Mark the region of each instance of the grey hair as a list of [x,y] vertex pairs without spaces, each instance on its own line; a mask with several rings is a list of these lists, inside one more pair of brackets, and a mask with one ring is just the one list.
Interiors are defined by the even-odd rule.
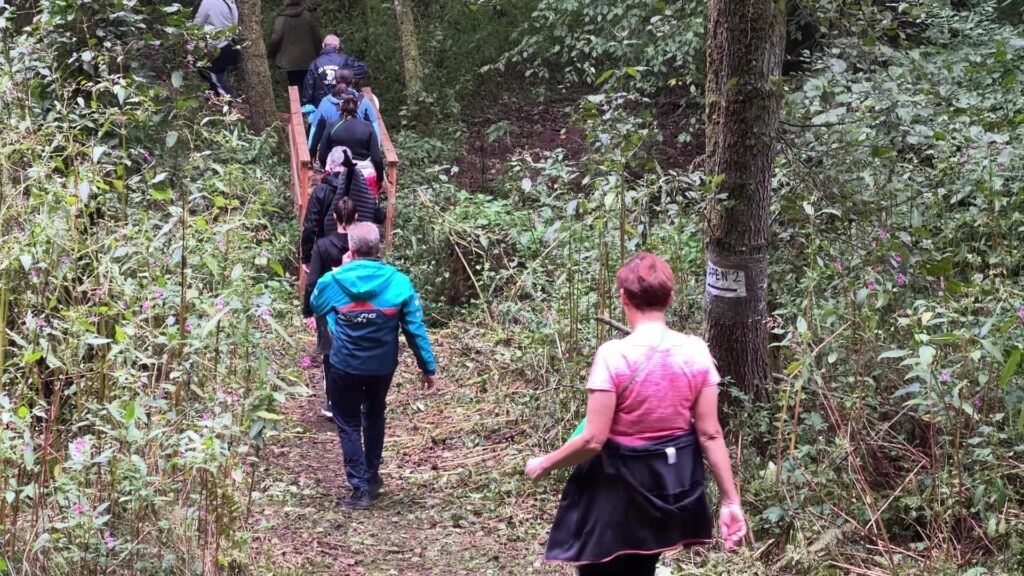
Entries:
[[335,35],[331,34],[324,38],[322,43],[323,47],[331,47],[340,48],[341,43],[339,37]]
[[375,258],[379,256],[381,248],[379,228],[374,224],[367,222],[357,222],[347,227],[349,249],[356,258]]
[[342,146],[337,146],[332,149],[327,158],[326,164],[323,169],[328,172],[338,172],[343,170],[346,166],[353,165],[349,148]]

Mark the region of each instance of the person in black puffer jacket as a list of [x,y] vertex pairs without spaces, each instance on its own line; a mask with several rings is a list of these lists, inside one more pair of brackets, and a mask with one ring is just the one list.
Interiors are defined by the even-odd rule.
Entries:
[[310,263],[314,244],[320,238],[335,234],[337,227],[333,214],[333,207],[340,197],[349,197],[356,208],[356,220],[380,224],[384,223],[384,212],[372,194],[361,172],[356,167],[350,151],[341,146],[331,151],[326,161],[327,171],[320,183],[310,195],[303,221],[300,258],[302,264],[307,271]]
[[334,35],[327,35],[323,41],[323,49],[318,57],[310,64],[300,93],[302,104],[310,104],[315,108],[337,82],[336,75],[338,69],[346,67],[353,69],[355,78],[362,80],[369,75],[368,69],[364,63],[352,57],[340,52],[340,39]]

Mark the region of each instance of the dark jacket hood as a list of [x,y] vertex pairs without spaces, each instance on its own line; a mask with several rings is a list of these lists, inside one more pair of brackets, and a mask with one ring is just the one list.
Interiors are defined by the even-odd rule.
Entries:
[[302,15],[307,11],[303,6],[288,6],[283,9],[280,13],[281,16],[290,17],[298,17]]
[[335,190],[336,190],[344,186],[344,180],[345,172],[328,172],[322,178],[320,182]]

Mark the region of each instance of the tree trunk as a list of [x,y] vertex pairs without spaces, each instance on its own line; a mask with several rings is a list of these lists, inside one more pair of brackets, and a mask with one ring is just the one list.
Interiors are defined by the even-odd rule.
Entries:
[[423,88],[423,75],[422,66],[417,44],[415,26],[411,0],[394,0],[394,8],[398,25],[399,37],[402,53],[407,96],[410,109],[414,109]]
[[262,32],[262,12],[260,0],[236,0],[239,11],[239,35],[243,42],[241,71],[245,88],[245,101],[248,106],[248,123],[251,130],[258,134],[279,121],[273,95],[271,74]]
[[709,0],[708,11],[706,105],[706,150],[705,173],[719,181],[709,202],[705,238],[708,263],[705,294],[705,336],[724,377],[731,377],[740,389],[758,399],[764,399],[770,376],[768,360],[768,336],[766,296],[773,146],[781,108],[780,77],[784,38],[784,1],[768,0]]

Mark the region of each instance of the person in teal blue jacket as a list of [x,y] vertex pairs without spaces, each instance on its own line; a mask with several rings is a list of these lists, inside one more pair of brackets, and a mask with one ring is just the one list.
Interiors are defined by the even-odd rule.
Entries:
[[325,317],[333,338],[327,369],[328,393],[343,453],[346,476],[353,492],[343,503],[350,508],[367,509],[384,485],[379,473],[384,442],[386,397],[398,363],[398,331],[402,332],[416,359],[425,387],[433,387],[436,364],[423,319],[422,305],[410,279],[395,268],[378,260],[380,249],[380,235],[377,226],[366,222],[358,222],[347,228],[351,260],[319,280],[309,301],[314,315]]

